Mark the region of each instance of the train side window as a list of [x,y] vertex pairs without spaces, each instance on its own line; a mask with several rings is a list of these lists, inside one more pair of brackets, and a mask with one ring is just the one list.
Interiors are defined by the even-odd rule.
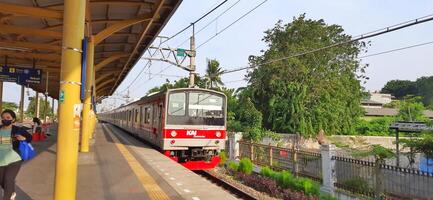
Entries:
[[150,124],[151,120],[150,115],[152,111],[151,107],[147,107],[145,108],[144,119],[144,123],[146,124]]
[[139,114],[138,109],[135,109],[135,122],[137,123],[139,119],[139,115],[137,114]]

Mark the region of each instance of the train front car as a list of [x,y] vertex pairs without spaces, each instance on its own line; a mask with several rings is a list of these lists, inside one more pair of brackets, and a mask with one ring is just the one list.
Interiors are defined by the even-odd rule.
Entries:
[[220,161],[219,152],[225,147],[226,133],[226,96],[222,93],[210,90],[189,88],[191,89],[176,89],[167,91],[166,106],[166,113],[165,125],[163,131],[163,145],[164,154],[175,160],[187,168],[193,170],[213,169]]

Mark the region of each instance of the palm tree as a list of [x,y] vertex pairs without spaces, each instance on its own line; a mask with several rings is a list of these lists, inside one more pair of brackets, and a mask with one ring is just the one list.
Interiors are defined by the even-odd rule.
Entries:
[[217,60],[213,59],[207,59],[207,66],[205,78],[206,77],[210,83],[210,88],[217,87],[224,85],[224,84],[221,79],[222,70],[219,66],[219,62]]

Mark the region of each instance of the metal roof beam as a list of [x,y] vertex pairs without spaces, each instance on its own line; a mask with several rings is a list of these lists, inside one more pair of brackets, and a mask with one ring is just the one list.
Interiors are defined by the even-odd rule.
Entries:
[[95,46],[111,35],[123,29],[136,24],[147,20],[149,20],[153,19],[148,16],[150,15],[143,15],[143,16],[133,19],[123,20],[115,23],[103,30],[98,33],[94,36],[95,40]]
[[155,2],[155,8],[153,9],[152,16],[150,20],[145,27],[140,35],[140,36],[133,50],[128,58],[128,59],[122,68],[122,70],[119,75],[115,82],[115,83],[110,92],[111,93],[115,91],[113,91],[117,86],[115,85],[117,85],[123,75],[124,72],[126,68],[129,64],[137,52],[138,48],[139,48],[140,44],[144,38],[144,37],[148,32],[153,22],[158,18],[160,14],[160,10],[161,10],[164,3],[164,0],[160,0],[160,1]]
[[21,34],[25,35],[38,36],[52,38],[61,39],[62,37],[62,32],[59,32],[46,30],[31,28],[14,26],[10,25],[6,25],[0,24],[0,33],[4,33]]
[[17,48],[33,50],[43,50],[58,51],[58,53],[61,49],[61,47],[57,45],[52,45],[39,43],[35,43],[18,41],[12,41],[0,40],[0,49],[5,48],[12,48],[10,49]]
[[96,87],[96,91],[101,90],[99,89],[103,88],[103,86],[107,86],[106,85],[115,81],[115,79],[109,79],[105,81],[100,84],[97,84]]
[[117,72],[112,71],[114,72],[110,72],[99,76],[95,81],[95,83],[97,83],[112,75],[116,73]]
[[123,54],[119,54],[113,55],[107,58],[106,58],[102,61],[95,65],[95,69],[96,73],[98,71],[108,64],[123,57],[126,57],[130,54],[125,54],[124,52]]
[[0,3],[0,12],[15,15],[26,16],[42,18],[58,19],[62,19],[63,17],[63,13],[58,11],[42,8],[26,6],[16,5],[17,4]]
[[49,54],[35,53],[19,51],[14,51],[4,50],[0,49],[0,55],[5,56],[18,58],[37,59],[48,61],[60,62],[60,54]]

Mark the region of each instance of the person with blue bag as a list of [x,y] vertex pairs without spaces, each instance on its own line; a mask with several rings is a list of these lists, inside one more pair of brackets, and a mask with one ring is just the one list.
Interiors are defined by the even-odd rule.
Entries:
[[[32,137],[29,133],[20,127],[14,125],[16,118],[16,114],[12,110],[6,109],[1,114],[0,137],[0,184],[3,190],[3,200],[14,200],[16,196],[15,189],[15,180],[20,169],[23,159],[21,155],[20,149],[31,152],[34,149],[24,148],[23,144],[25,145],[31,143]],[[28,154],[30,152],[24,152]],[[28,159],[30,158],[26,157]]]

